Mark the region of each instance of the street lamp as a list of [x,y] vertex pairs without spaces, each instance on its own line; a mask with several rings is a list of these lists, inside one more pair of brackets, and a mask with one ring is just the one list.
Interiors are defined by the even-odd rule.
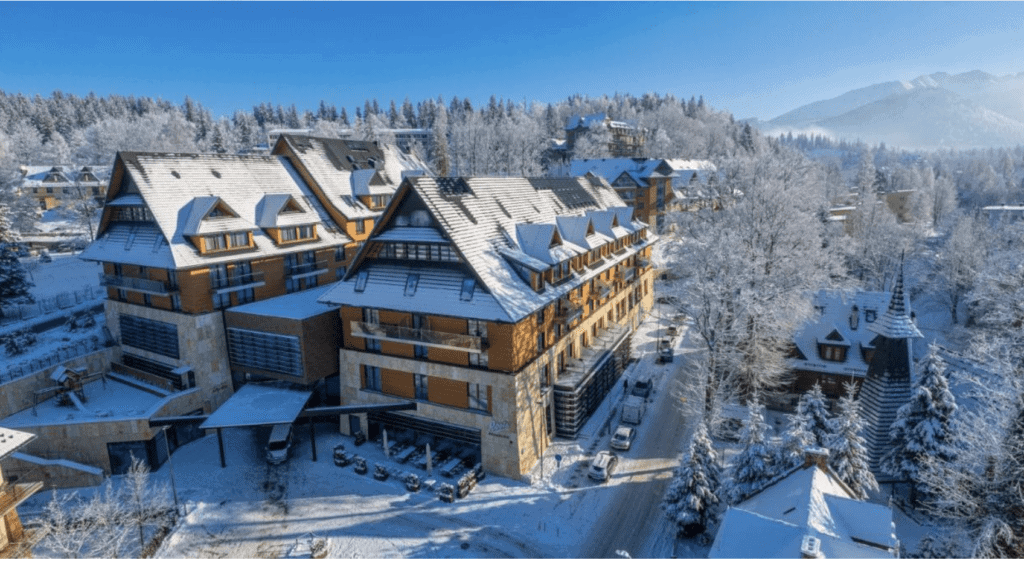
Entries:
[[167,459],[169,467],[169,471],[175,508],[175,513],[177,517],[181,516],[178,497],[176,487],[173,463],[169,446],[168,434],[169,426],[163,426],[162,430],[164,434],[164,441],[167,454]]

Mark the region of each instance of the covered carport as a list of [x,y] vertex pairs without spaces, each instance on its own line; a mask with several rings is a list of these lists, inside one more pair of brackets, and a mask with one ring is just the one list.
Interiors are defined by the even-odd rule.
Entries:
[[280,424],[290,424],[294,426],[300,418],[306,418],[309,423],[313,462],[317,460],[315,433],[312,418],[320,416],[330,416],[355,413],[380,413],[392,411],[416,410],[416,403],[409,403],[305,408],[312,394],[311,390],[284,384],[268,384],[246,383],[220,407],[210,415],[194,415],[152,418],[149,422],[150,427],[165,426],[189,422],[200,423],[200,430],[216,430],[217,435],[221,467],[227,467],[222,432],[223,428],[272,426]]

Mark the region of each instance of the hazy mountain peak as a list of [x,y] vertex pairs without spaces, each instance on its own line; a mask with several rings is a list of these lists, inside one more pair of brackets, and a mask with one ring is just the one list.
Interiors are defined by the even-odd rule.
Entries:
[[998,77],[980,70],[954,74],[939,72],[920,76],[910,81],[900,80],[880,83],[850,91],[837,97],[802,106],[767,122],[766,131],[773,132],[808,130],[831,135],[836,138],[857,139],[872,143],[884,142],[890,145],[923,149],[941,147],[993,147],[1024,144],[1024,72]]

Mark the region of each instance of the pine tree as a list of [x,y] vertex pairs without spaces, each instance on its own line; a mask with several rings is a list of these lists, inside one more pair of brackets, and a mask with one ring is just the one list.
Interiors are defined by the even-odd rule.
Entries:
[[675,523],[679,534],[686,536],[693,536],[704,532],[713,524],[720,502],[718,495],[722,470],[717,461],[717,455],[704,423],[701,421],[691,440],[688,452],[680,466],[676,477],[669,487],[662,505],[669,519]]
[[777,446],[773,456],[773,461],[775,465],[775,473],[778,475],[790,469],[803,463],[806,449],[814,447],[816,442],[814,434],[810,430],[809,421],[806,415],[798,412],[789,416],[787,427],[782,435],[781,441]]
[[829,465],[844,482],[862,499],[867,499],[869,491],[878,490],[878,484],[869,467],[869,460],[865,441],[860,432],[864,424],[859,414],[859,404],[855,397],[855,386],[847,383],[845,394],[840,401],[838,414],[831,425],[835,432],[827,446],[829,452]]
[[433,139],[432,150],[432,164],[434,169],[434,173],[438,176],[444,177],[449,175],[451,166],[447,140],[447,114],[443,105],[438,105],[432,128]]
[[766,484],[775,477],[770,448],[767,443],[767,426],[764,415],[764,408],[755,396],[750,402],[748,420],[741,436],[742,451],[734,457],[731,463],[731,475],[725,487],[725,499],[731,504],[736,504]]
[[834,433],[832,420],[827,407],[826,399],[819,384],[815,384],[811,390],[803,395],[798,403],[797,412],[803,418],[807,420],[807,429],[813,436],[813,446],[825,448]]
[[912,391],[910,401],[899,409],[895,420],[890,427],[890,437],[894,447],[882,461],[882,469],[900,481],[909,481],[915,489],[928,493],[928,487],[921,481],[922,463],[925,457],[951,463],[956,457],[955,435],[957,430],[953,416],[957,409],[955,398],[950,390],[946,376],[946,366],[939,355],[937,346],[932,344],[924,360],[920,377]]
[[26,270],[21,264],[14,250],[16,239],[10,228],[10,212],[6,204],[0,202],[0,308],[16,304],[35,302],[28,289],[34,284],[28,280]]

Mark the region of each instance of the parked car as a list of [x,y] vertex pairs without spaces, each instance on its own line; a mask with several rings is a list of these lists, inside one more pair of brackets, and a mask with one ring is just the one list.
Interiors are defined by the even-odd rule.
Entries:
[[612,448],[625,451],[629,450],[636,435],[636,431],[633,427],[623,426],[619,426],[616,430],[610,442]]
[[628,424],[635,425],[641,424],[646,409],[646,405],[644,399],[636,396],[629,396],[623,404],[620,418],[621,422]]
[[674,358],[674,347],[671,340],[667,338],[662,338],[659,343],[659,362],[664,363],[672,362]]
[[631,394],[634,396],[641,397],[645,399],[649,397],[653,389],[652,380],[650,377],[645,377],[636,381]]
[[287,460],[292,443],[291,424],[279,424],[273,426],[266,449],[266,460],[271,464],[281,464]]
[[603,482],[609,479],[617,463],[617,456],[608,451],[600,451],[593,459],[588,475],[592,479]]

